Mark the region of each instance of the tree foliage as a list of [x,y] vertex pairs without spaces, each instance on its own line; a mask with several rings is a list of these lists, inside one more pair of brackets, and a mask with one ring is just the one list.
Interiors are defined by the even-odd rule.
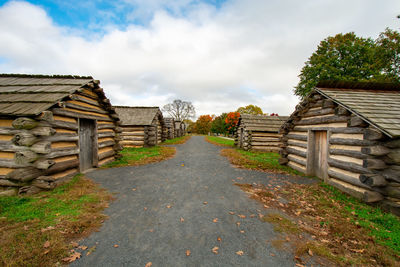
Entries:
[[259,107],[255,105],[248,105],[244,107],[239,107],[236,112],[240,113],[241,114],[247,114],[258,115],[262,115],[263,113],[262,109]]
[[173,102],[166,105],[162,108],[162,111],[167,113],[174,118],[174,119],[183,121],[184,120],[192,118],[195,116],[195,109],[192,103],[187,101],[178,100],[174,100]]
[[227,125],[228,132],[232,134],[233,133],[234,133],[237,127],[238,119],[239,121],[240,113],[238,112],[229,112],[226,117],[225,122]]
[[388,29],[375,40],[356,36],[354,32],[343,34],[338,34],[333,37],[329,37],[321,41],[317,49],[308,60],[303,67],[299,76],[300,80],[298,84],[295,88],[295,94],[304,98],[312,90],[319,81],[324,80],[364,81],[379,81],[392,82],[399,81],[399,66],[400,62],[399,55],[399,33]]
[[226,117],[227,117],[227,113],[223,113],[219,116],[215,117],[216,118],[212,121],[211,128],[211,132],[216,133],[224,134],[228,132],[228,126],[225,121]]
[[199,134],[206,134],[210,132],[212,120],[213,120],[212,116],[208,115],[201,115],[194,124],[193,129],[193,131]]

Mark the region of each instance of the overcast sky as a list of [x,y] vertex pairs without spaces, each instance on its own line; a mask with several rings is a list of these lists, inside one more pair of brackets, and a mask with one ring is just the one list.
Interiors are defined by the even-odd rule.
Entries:
[[190,100],[195,106],[197,115],[234,111],[241,106],[252,104],[260,106],[264,112],[290,115],[298,101],[292,90],[298,81],[298,75],[304,63],[316,48],[320,41],[328,36],[353,31],[360,36],[376,38],[386,27],[399,30],[400,20],[395,17],[400,14],[400,0],[394,0],[231,0],[172,0],[168,1],[154,0],[88,0],[0,1],[0,73],[63,74],[90,75],[99,80],[106,93],[114,105],[147,106],[162,106],[174,99]]

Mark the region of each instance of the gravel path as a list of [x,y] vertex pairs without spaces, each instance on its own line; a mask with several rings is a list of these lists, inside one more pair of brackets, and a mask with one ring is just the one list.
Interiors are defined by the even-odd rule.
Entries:
[[[172,159],[158,163],[142,166],[97,170],[86,175],[110,191],[116,193],[116,199],[105,212],[109,217],[99,231],[80,243],[89,247],[97,246],[95,251],[88,256],[82,251],[82,258],[73,263],[72,266],[144,266],[150,261],[153,266],[295,266],[293,254],[288,251],[275,249],[268,241],[278,238],[278,234],[274,232],[272,225],[249,215],[267,212],[262,205],[249,197],[235,185],[234,181],[245,183],[279,184],[283,181],[307,183],[311,180],[234,168],[219,152],[221,148],[205,142],[204,137],[194,136],[186,144],[177,146],[177,155]],[[218,255],[212,252],[213,247],[218,247]],[[237,255],[236,251],[244,251],[242,256]],[[237,214],[246,215],[244,219],[238,217]],[[190,256],[186,255],[186,250],[190,250]],[[230,215],[231,210],[236,215]]]

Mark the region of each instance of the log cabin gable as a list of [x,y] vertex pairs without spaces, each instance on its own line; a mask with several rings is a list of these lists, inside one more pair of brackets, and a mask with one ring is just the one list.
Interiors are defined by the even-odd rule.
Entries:
[[[309,96],[297,105],[295,110],[280,130],[283,135],[282,140],[283,144],[280,153],[282,157],[279,162],[310,175],[316,175],[328,183],[353,196],[368,202],[379,202],[385,207],[400,215],[400,157],[400,137],[393,137],[397,130],[396,117],[400,115],[393,116],[399,109],[400,104],[396,95],[400,88],[395,86],[390,91],[374,89],[370,91],[363,90],[362,94],[358,97],[356,86],[348,98],[345,94],[345,90],[339,90],[338,96],[349,104],[345,104],[334,98],[334,90],[329,90],[330,96],[317,89],[313,91]],[[326,132],[327,147],[326,156],[327,166],[326,171],[322,176],[315,167],[315,152],[318,147],[316,136],[322,132]],[[358,103],[357,98],[368,104],[360,107],[369,106],[365,108],[351,107],[352,102]],[[378,106],[377,115],[371,113],[369,105],[373,107],[375,102]],[[387,92],[388,104],[380,106],[379,101],[386,102],[385,93]],[[383,120],[379,120],[377,116],[381,116],[387,112]],[[375,93],[379,94],[377,102],[373,97]],[[368,101],[367,95],[371,95],[374,100]],[[372,119],[378,123],[371,123]],[[381,129],[388,126],[387,130]],[[357,113],[352,109],[358,109]],[[362,110],[365,114],[360,113]]]
[[52,189],[63,178],[68,177],[82,170],[79,160],[80,156],[80,120],[91,120],[93,126],[91,167],[101,165],[108,161],[114,160],[114,156],[120,149],[117,138],[119,120],[98,81],[90,77],[63,76],[21,75],[0,75],[0,104],[3,108],[0,126],[0,137],[9,132],[13,138],[0,138],[0,146],[13,155],[8,161],[8,167],[4,168],[5,162],[0,159],[3,170],[0,180],[0,185],[16,190],[21,194],[25,193],[30,194],[45,189]]

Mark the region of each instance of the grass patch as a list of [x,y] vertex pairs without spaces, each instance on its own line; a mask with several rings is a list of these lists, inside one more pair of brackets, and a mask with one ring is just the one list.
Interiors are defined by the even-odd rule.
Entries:
[[269,152],[261,152],[245,151],[241,149],[235,148],[237,149],[223,149],[220,154],[228,158],[232,164],[243,168],[282,173],[290,174],[294,175],[305,176],[304,174],[287,166],[280,165],[278,161],[280,157],[279,153]]
[[[399,266],[400,254],[400,219],[392,214],[384,212],[380,209],[366,204],[350,196],[327,184],[322,182],[309,185],[288,184],[284,187],[276,188],[261,185],[253,186],[242,185],[241,188],[248,193],[250,197],[259,200],[267,208],[279,209],[280,213],[267,214],[263,219],[274,224],[277,232],[289,234],[296,255],[306,257],[316,255],[333,262],[329,265],[346,266]],[[279,201],[280,197],[286,198],[285,204]]]
[[120,153],[121,153],[122,157],[114,161],[109,163],[102,166],[102,168],[107,168],[129,166],[134,166],[147,164],[157,162],[168,159],[174,156],[176,151],[175,147],[155,146],[151,147],[139,148],[132,148],[128,147],[123,149]]
[[277,213],[270,213],[263,217],[264,222],[269,222],[274,224],[274,230],[281,233],[286,233],[295,234],[300,232],[300,230],[298,226],[290,220]]
[[62,259],[69,256],[73,247],[71,241],[88,235],[99,227],[106,217],[101,212],[112,198],[109,193],[82,175],[77,175],[69,182],[51,191],[28,197],[0,197],[0,266],[48,266],[63,263]]
[[234,147],[234,140],[227,139],[219,137],[213,136],[206,136],[205,139],[208,142],[215,145],[222,146],[230,147]]
[[162,145],[168,145],[183,144],[192,137],[189,135],[184,135],[186,136],[179,137],[172,139],[168,139],[163,142]]

